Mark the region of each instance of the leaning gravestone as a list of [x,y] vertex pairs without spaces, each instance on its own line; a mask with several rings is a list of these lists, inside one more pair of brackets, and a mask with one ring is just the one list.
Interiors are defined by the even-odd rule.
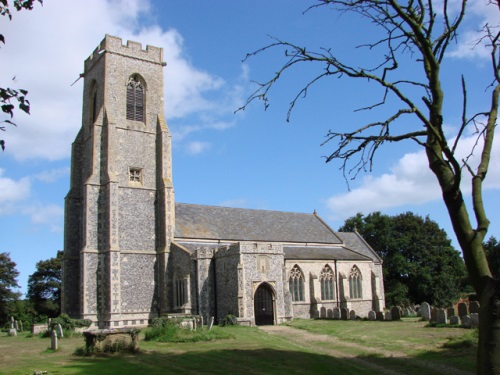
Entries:
[[431,313],[430,306],[427,302],[423,302],[420,307],[420,311],[422,319],[422,320],[427,321],[429,321],[431,317]]
[[368,320],[373,321],[377,320],[376,319],[376,315],[375,311],[372,310],[368,312]]
[[471,328],[475,328],[479,327],[479,314],[477,313],[471,313],[470,316],[470,323]]
[[379,311],[377,312],[376,313],[376,320],[380,321],[384,321],[385,319],[384,312]]
[[209,332],[212,328],[214,322],[214,318],[213,315],[210,319],[208,326],[208,327]]
[[352,320],[356,320],[356,312],[353,310],[351,310],[349,314],[349,319]]
[[458,309],[458,316],[461,317],[467,315],[468,315],[468,308],[466,303],[462,302],[460,302],[457,307]]
[[343,320],[347,320],[349,316],[349,311],[346,307],[342,307],[341,310],[341,319]]
[[471,320],[469,315],[464,315],[460,317],[461,322],[461,326],[465,328],[470,328],[471,326]]
[[51,349],[53,350],[57,350],[58,348],[58,341],[57,334],[53,329],[51,336]]
[[469,305],[469,308],[470,314],[475,313],[479,313],[479,308],[480,306],[478,301],[471,301]]
[[58,337],[63,338],[64,336],[63,337],[63,332],[61,324],[57,324],[55,328],[56,328],[56,330]]
[[394,306],[390,309],[391,316],[391,320],[395,320],[393,321],[400,320],[401,318],[401,312],[399,308],[400,307]]
[[336,307],[334,307],[333,310],[333,319],[339,320],[341,316],[341,313],[340,308]]

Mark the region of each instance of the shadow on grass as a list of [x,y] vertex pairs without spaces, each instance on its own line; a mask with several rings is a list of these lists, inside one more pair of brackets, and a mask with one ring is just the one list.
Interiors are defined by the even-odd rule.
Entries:
[[[352,358],[336,358],[328,355],[286,350],[266,349],[246,350],[226,349],[224,350],[198,351],[175,354],[170,352],[144,351],[134,354],[127,354],[104,357],[93,357],[87,358],[73,357],[71,364],[67,366],[71,373],[82,374],[99,374],[106,375],[117,374],[121,375],[136,374],[154,375],[159,374],[301,374],[325,374],[340,373],[348,375],[353,374],[392,374],[396,373],[405,374],[455,374],[460,369],[462,375],[468,372],[453,361],[456,357],[454,351],[447,351],[438,353],[427,353],[411,358],[386,358],[375,355],[363,355]],[[474,370],[470,369],[471,375]]]

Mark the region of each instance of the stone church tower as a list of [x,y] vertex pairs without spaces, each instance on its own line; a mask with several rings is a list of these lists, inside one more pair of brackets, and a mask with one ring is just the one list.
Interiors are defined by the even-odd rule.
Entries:
[[149,46],[144,50],[139,43],[129,42],[124,46],[121,39],[107,35],[85,62],[82,76],[84,80],[82,126],[72,147],[71,182],[65,209],[65,251],[63,269],[62,312],[99,323],[101,328],[132,324],[147,324],[149,319],[167,310],[166,274],[168,255],[173,235],[175,216],[171,158],[171,138],[164,118],[163,77],[163,49]]

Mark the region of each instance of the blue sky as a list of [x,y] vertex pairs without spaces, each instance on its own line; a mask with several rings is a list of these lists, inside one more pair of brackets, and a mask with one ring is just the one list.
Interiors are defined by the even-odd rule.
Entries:
[[[376,158],[373,171],[350,182],[349,192],[337,164],[325,164],[323,158],[333,145],[320,146],[328,129],[352,128],[374,120],[385,112],[353,112],[380,99],[379,93],[373,86],[335,79],[320,82],[297,104],[290,121],[286,123],[286,110],[295,93],[320,68],[311,65],[286,74],[271,93],[271,104],[267,111],[257,101],[242,112],[235,113],[255,87],[251,82],[268,80],[284,61],[282,52],[273,51],[242,62],[247,54],[271,42],[271,36],[309,47],[330,47],[350,61],[377,62],[377,52],[354,48],[377,37],[368,22],[323,8],[304,12],[315,1],[231,1],[89,0],[83,1],[45,0],[43,7],[37,5],[32,12],[16,12],[12,21],[0,19],[0,29],[8,42],[1,48],[2,68],[1,85],[28,89],[32,107],[30,116],[17,112],[14,119],[19,126],[1,134],[8,147],[0,156],[0,252],[9,252],[20,273],[19,281],[24,294],[28,276],[35,271],[36,262],[54,256],[63,245],[64,198],[69,186],[70,148],[81,124],[82,81],[73,84],[82,71],[84,60],[107,34],[164,48],[167,65],[165,69],[165,115],[173,137],[173,165],[176,200],[180,202],[311,213],[315,210],[335,229],[356,212],[370,213],[377,210],[390,214],[412,211],[437,221],[455,241],[436,182],[428,170],[423,150],[413,143],[387,145]],[[486,22],[498,24],[498,11],[489,12],[484,0],[473,0],[458,43],[451,48],[448,61],[443,67],[446,92],[445,122],[450,138],[454,137],[461,116],[460,75],[464,73],[470,93],[469,113],[481,110],[489,97],[490,67],[484,47],[470,48],[476,32]],[[499,207],[500,169],[499,141],[497,137],[484,195],[491,222],[489,234],[500,238],[500,216],[494,207]],[[465,156],[474,142],[468,133],[459,151]],[[415,77],[422,73],[414,62],[404,73]],[[462,188],[469,193],[468,178]]]

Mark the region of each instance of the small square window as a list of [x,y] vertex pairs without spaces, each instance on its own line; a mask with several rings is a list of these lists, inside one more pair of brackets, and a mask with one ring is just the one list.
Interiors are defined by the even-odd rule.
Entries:
[[142,169],[138,168],[129,168],[129,184],[138,186],[142,185]]

